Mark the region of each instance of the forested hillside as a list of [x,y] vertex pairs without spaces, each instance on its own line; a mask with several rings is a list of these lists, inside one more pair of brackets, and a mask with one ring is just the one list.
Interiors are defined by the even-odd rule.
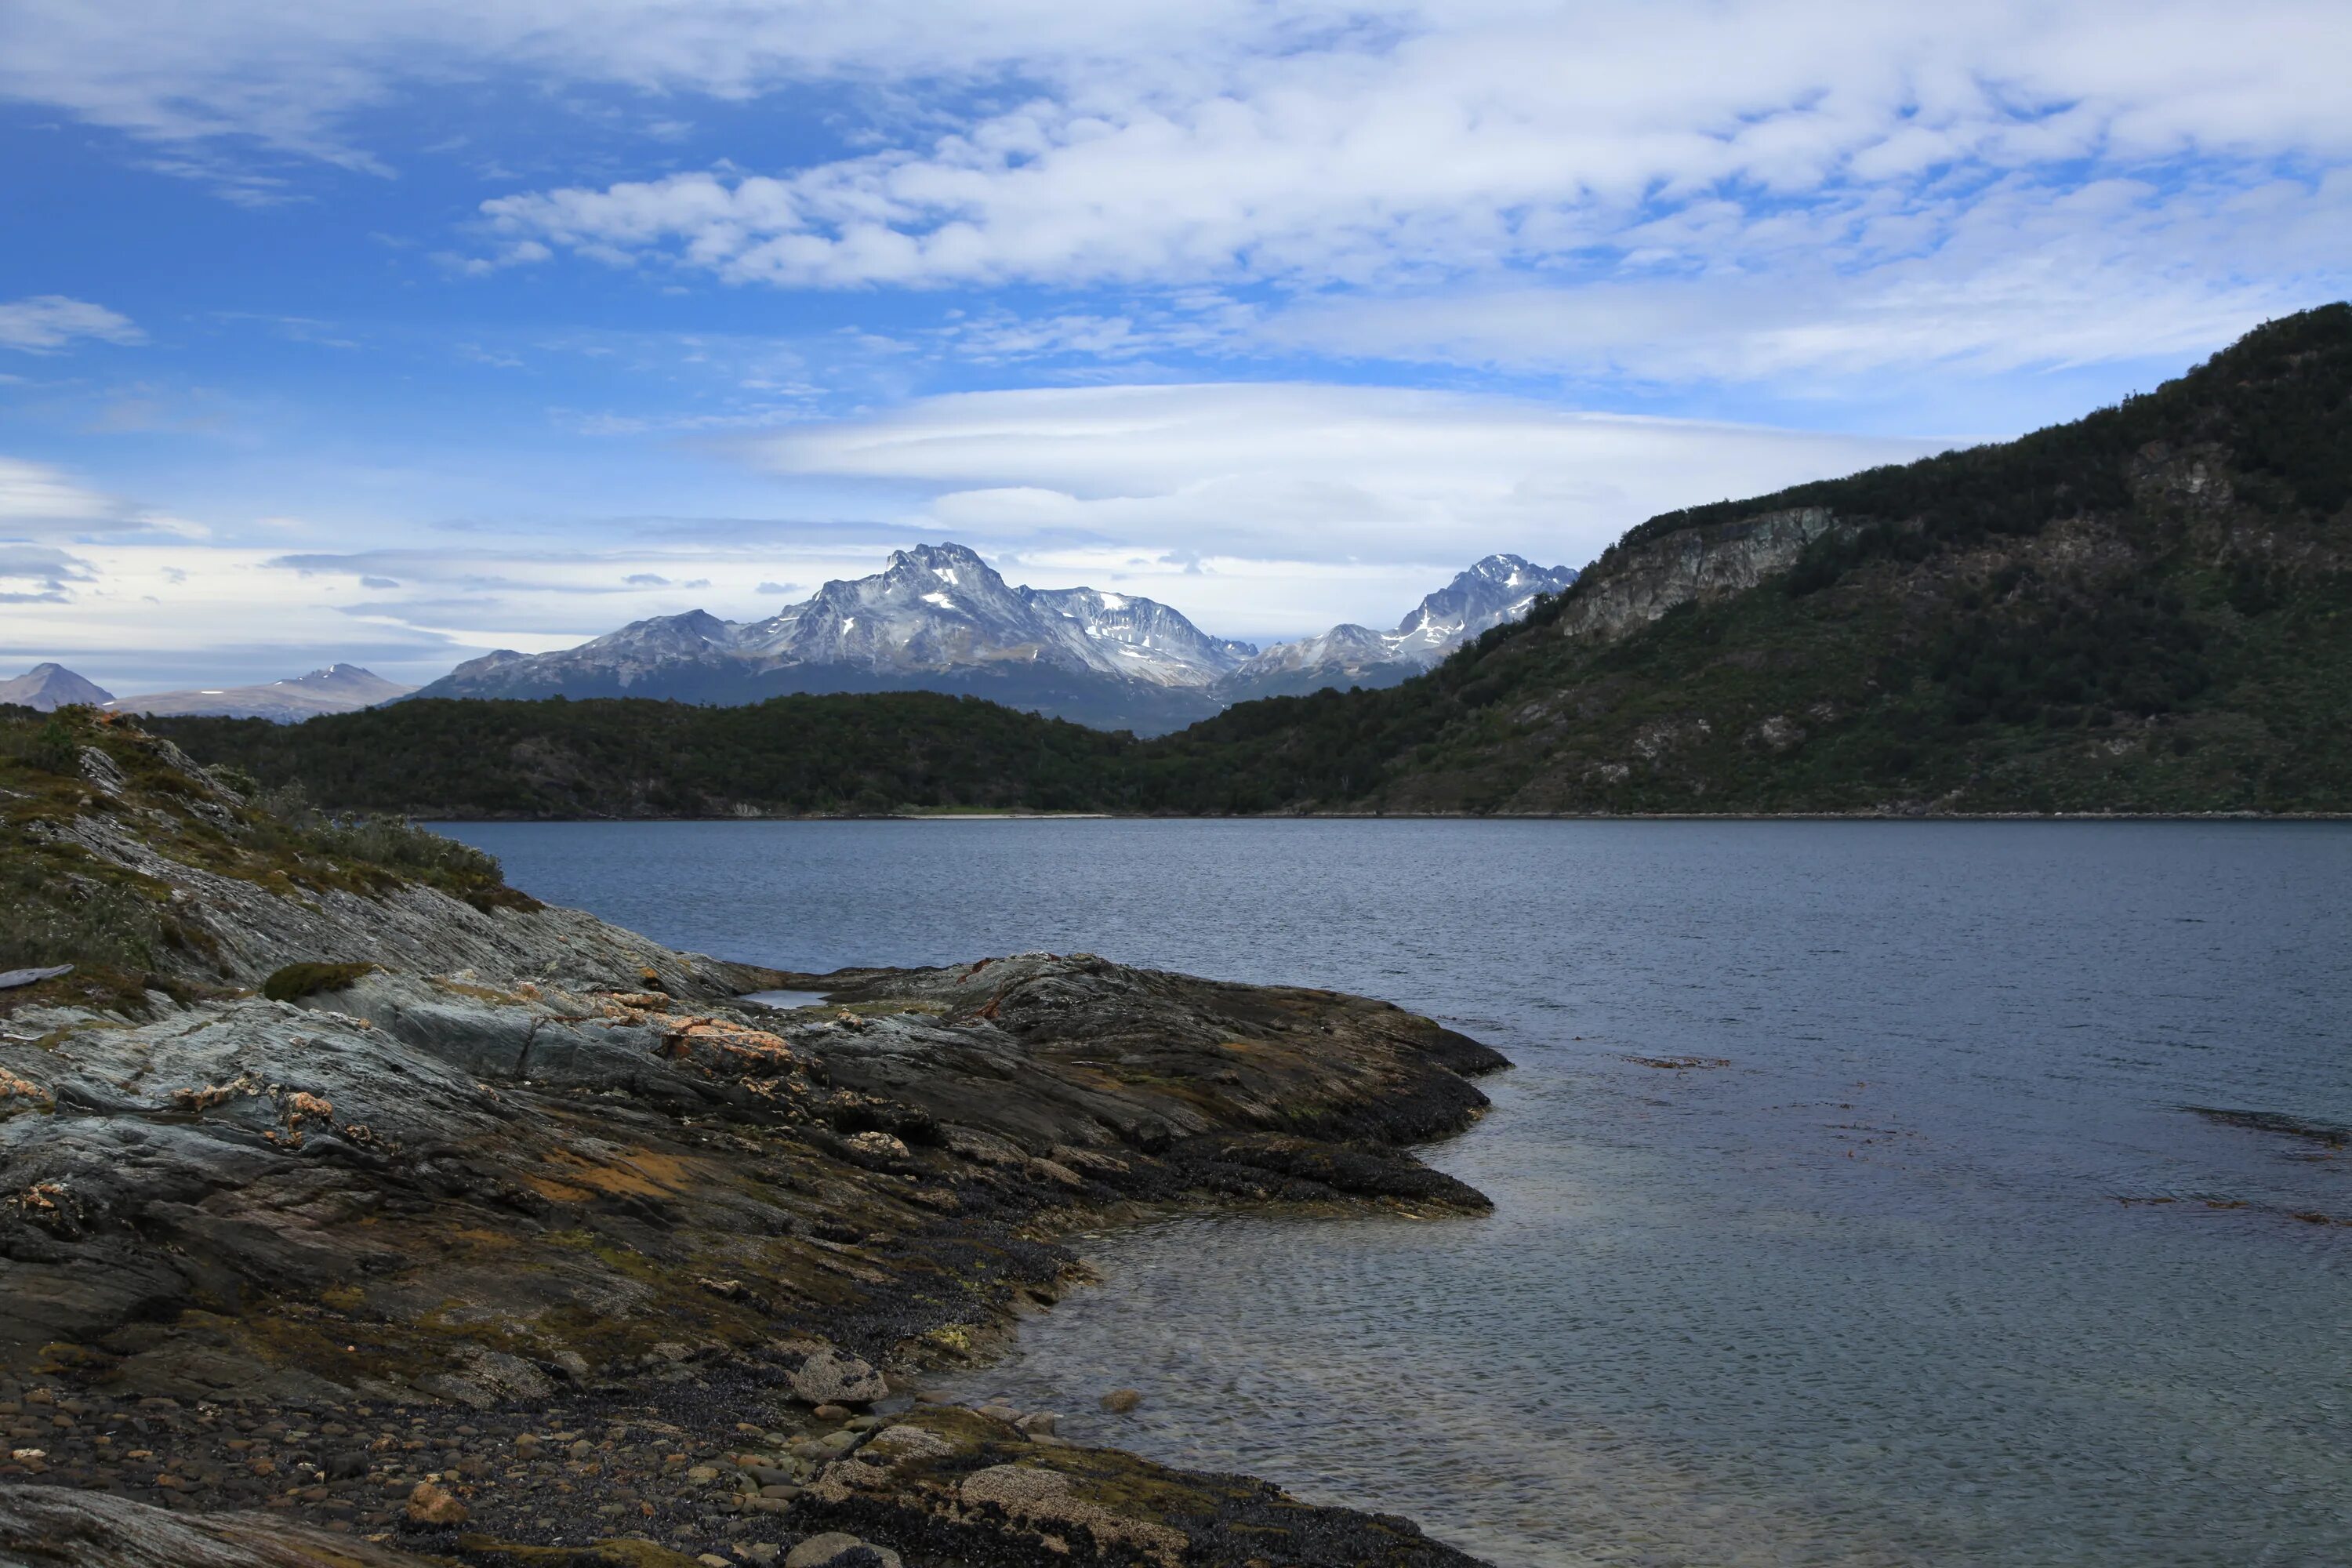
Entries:
[[1398,688],[1247,702],[1177,734],[1140,742],[967,700],[917,695],[790,699],[730,710],[634,701],[410,703],[289,727],[199,720],[158,725],[194,752],[278,784],[299,779],[322,805],[487,815],[708,815],[970,807],[1150,812],[2271,812],[2352,810],[2352,306],[2336,304],[2274,322],[2158,391],[2018,440],[1652,519],[1614,544],[1570,590]]
[[1095,809],[1106,779],[1137,743],[1129,737],[1022,712],[974,698],[908,693],[782,697],[751,706],[708,707],[643,699],[419,700],[288,727],[257,720],[182,719],[151,722],[203,761],[234,766],[272,787],[299,783],[316,805],[338,811],[376,806],[422,816],[517,817],[878,814],[909,808]]

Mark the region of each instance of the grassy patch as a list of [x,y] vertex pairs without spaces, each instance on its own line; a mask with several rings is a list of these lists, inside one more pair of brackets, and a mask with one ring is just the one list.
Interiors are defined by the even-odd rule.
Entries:
[[274,1001],[291,1002],[313,994],[343,989],[378,967],[370,963],[299,963],[279,968],[266,979],[261,989],[265,997]]

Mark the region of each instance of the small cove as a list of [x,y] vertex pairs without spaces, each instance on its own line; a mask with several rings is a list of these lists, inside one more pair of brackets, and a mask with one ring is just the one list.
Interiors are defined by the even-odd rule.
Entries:
[[[518,885],[686,946],[796,969],[941,962],[1043,946],[1228,976],[1361,990],[1442,1017],[1513,1057],[1486,1122],[1429,1157],[1496,1197],[1494,1215],[1454,1222],[1190,1217],[1083,1243],[1105,1281],[1026,1325],[1010,1358],[954,1385],[1066,1413],[1066,1430],[1179,1462],[1262,1474],[1311,1498],[1412,1514],[1442,1537],[1502,1563],[2336,1563],[2352,1553],[2351,1228],[2294,1216],[2352,1217],[2352,1157],[2322,1142],[2190,1114],[2189,1105],[2352,1121],[2352,829],[2326,824],[1068,822],[458,825],[450,830],[502,856]],[[1101,1415],[1094,1397],[1126,1384],[1148,1395],[1132,1417]]]

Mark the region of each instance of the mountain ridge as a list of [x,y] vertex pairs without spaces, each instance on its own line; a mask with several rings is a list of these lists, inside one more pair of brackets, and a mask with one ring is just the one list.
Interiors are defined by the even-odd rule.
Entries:
[[218,689],[192,689],[110,699],[98,705],[114,712],[165,716],[208,716],[264,718],[276,722],[293,722],[325,713],[352,711],[403,698],[416,689],[385,679],[361,667],[341,662],[278,681]]
[[779,695],[919,689],[973,695],[1098,727],[1161,734],[1265,692],[1339,684],[1389,685],[1417,673],[1462,640],[1575,580],[1572,569],[1537,567],[1517,556],[1490,555],[1426,597],[1388,634],[1349,626],[1271,649],[1204,633],[1173,607],[1146,597],[1090,588],[1045,589],[1011,585],[970,548],[948,542],[893,552],[880,574],[824,584],[810,599],[756,622],[732,623],[701,609],[641,620],[571,648],[532,656],[502,649],[465,663],[414,695],[424,698],[653,697],[732,705]]

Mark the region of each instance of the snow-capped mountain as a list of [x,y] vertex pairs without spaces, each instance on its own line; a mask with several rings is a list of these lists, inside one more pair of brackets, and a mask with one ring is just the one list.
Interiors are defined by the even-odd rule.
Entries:
[[706,702],[744,702],[788,692],[922,689],[967,692],[1081,722],[1157,733],[1214,713],[1219,705],[1207,689],[1257,652],[1254,646],[1207,637],[1172,608],[1148,599],[1087,589],[1043,590],[1011,586],[968,547],[949,543],[896,552],[879,574],[826,584],[810,599],[759,622],[731,623],[700,611],[641,621],[572,649],[530,657],[504,650],[465,664],[418,694],[426,697],[644,696]]
[[1239,668],[1217,684],[1215,694],[1227,704],[1265,696],[1307,693],[1328,686],[1379,687],[1397,684],[1434,666],[1455,648],[1489,628],[1524,616],[1540,595],[1562,593],[1579,575],[1573,568],[1540,568],[1517,555],[1495,553],[1458,574],[1447,586],[1424,597],[1390,633],[1346,623],[1317,637],[1274,646]]
[[1114,672],[1174,685],[1209,685],[1240,667],[1259,651],[1255,644],[1206,636],[1178,611],[1150,599],[1087,588],[1037,590],[1025,587],[1020,590],[1033,606],[1073,625]]
[[1433,665],[1457,647],[1488,628],[1524,617],[1539,595],[1560,594],[1578,578],[1577,570],[1566,567],[1540,568],[1517,555],[1500,553],[1487,556],[1456,576],[1446,587],[1430,595],[1397,626],[1394,635],[1406,652]]
[[785,693],[923,689],[974,695],[1078,722],[1150,734],[1182,727],[1244,698],[1336,685],[1390,685],[1420,672],[1469,636],[1525,612],[1536,595],[1565,587],[1573,572],[1538,569],[1515,556],[1491,556],[1428,597],[1391,633],[1349,626],[1262,652],[1251,644],[1207,636],[1176,610],[1150,599],[1087,588],[1045,590],[1011,585],[970,548],[948,542],[894,552],[880,574],[825,583],[810,599],[762,620],[736,624],[701,611],[640,621],[572,648],[533,656],[501,650],[466,663],[415,694],[426,698],[651,697],[705,703],[746,703]]
[[103,705],[117,711],[160,716],[202,715],[263,718],[278,722],[296,722],[322,714],[352,711],[403,698],[416,689],[387,680],[361,667],[340,662],[329,668],[272,682],[222,689],[195,689],[141,695],[109,700]]
[[111,700],[111,694],[79,675],[52,661],[37,665],[22,676],[0,682],[0,704],[19,705],[47,712],[70,704],[103,705]]

